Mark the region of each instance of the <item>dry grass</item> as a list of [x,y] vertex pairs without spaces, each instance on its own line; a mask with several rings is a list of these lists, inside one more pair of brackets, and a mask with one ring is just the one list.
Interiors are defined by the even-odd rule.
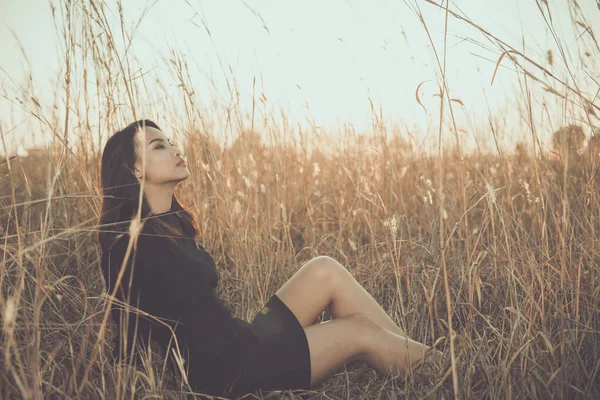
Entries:
[[[267,299],[306,261],[321,253],[339,259],[413,339],[439,347],[452,357],[448,370],[438,374],[415,374],[401,380],[380,376],[365,365],[350,365],[309,394],[312,399],[397,398],[600,398],[600,196],[600,156],[596,138],[583,149],[569,137],[570,127],[559,132],[560,151],[553,154],[540,150],[535,125],[530,126],[530,151],[521,143],[514,152],[463,154],[459,140],[451,150],[439,147],[437,156],[421,157],[401,140],[386,140],[386,127],[374,115],[374,140],[343,134],[342,145],[325,154],[318,146],[308,155],[305,142],[293,143],[273,126],[260,127],[272,133],[273,145],[263,145],[252,132],[258,129],[259,116],[251,115],[246,126],[239,115],[226,115],[244,132],[232,146],[222,147],[211,138],[211,124],[192,88],[185,60],[173,51],[170,61],[186,102],[183,118],[173,115],[183,136],[191,177],[178,187],[178,197],[198,214],[203,244],[214,257],[221,273],[220,295],[236,316],[250,320]],[[110,32],[104,3],[66,3],[54,14],[64,30],[66,49],[64,92],[69,104],[72,93],[77,93],[77,106],[64,109],[65,114],[45,116],[32,99],[31,111],[57,140],[46,152],[32,152],[28,158],[13,158],[1,164],[2,233],[0,379],[0,398],[185,398],[187,390],[179,378],[163,370],[160,356],[152,353],[143,367],[115,366],[108,361],[115,329],[109,319],[108,335],[96,346],[107,299],[99,268],[99,245],[95,242],[99,205],[99,149],[89,145],[90,137],[115,131],[134,119],[151,116],[143,101],[146,84],[142,75],[132,70],[133,58],[119,51],[114,39],[121,37],[125,46],[131,39],[127,31]],[[563,83],[570,88],[560,95],[592,116],[597,107],[576,85]],[[444,86],[440,118],[453,117],[451,96]],[[499,54],[512,60],[518,69],[518,50],[499,44]],[[530,84],[544,81],[522,66],[524,94]],[[80,142],[66,143],[63,135],[75,125],[81,130]],[[94,97],[89,86],[81,84],[89,72],[99,78]],[[96,104],[103,112],[96,123],[88,111]],[[444,50],[437,59],[441,78],[445,73]],[[127,110],[117,107],[116,98],[129,106]],[[490,139],[498,134],[490,121]],[[585,130],[595,129],[590,118]]]

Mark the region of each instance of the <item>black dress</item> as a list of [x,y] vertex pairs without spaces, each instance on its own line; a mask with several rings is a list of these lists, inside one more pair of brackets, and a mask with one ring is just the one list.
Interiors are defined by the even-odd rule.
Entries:
[[[190,385],[196,392],[233,398],[258,390],[310,389],[310,352],[304,330],[290,309],[274,294],[250,322],[234,317],[217,295],[218,274],[213,257],[192,238],[178,237],[176,248],[164,237],[148,235],[144,228],[138,238],[136,251],[132,248],[116,296],[120,300],[162,320],[162,325],[152,318],[124,312],[113,305],[112,316],[120,331],[126,325],[128,347],[124,346],[125,338],[119,335],[119,346],[115,346],[115,358],[122,358],[135,353],[130,344],[134,342],[147,345],[149,338],[156,340],[166,353],[172,353],[175,346],[170,328],[174,330]],[[102,258],[102,267],[109,294],[116,283],[129,240],[128,234],[115,241]],[[169,212],[155,215],[180,228],[179,222],[172,208]]]

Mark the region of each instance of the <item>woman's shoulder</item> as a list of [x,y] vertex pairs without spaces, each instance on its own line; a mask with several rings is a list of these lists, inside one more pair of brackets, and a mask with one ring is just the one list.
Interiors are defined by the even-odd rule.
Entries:
[[[119,270],[124,259],[127,259],[126,266],[127,269],[132,268],[133,273],[139,280],[144,276],[151,276],[155,278],[162,277],[163,265],[172,263],[173,257],[171,253],[165,253],[171,250],[152,238],[142,235],[138,235],[137,239],[130,245],[131,235],[127,234],[123,234],[118,237],[115,237],[108,250],[102,254],[101,267],[105,274],[112,275],[116,274]],[[116,264],[117,268],[113,268]]]
[[[150,234],[143,233],[141,232],[133,242],[131,251],[136,254],[140,249],[144,252],[154,249],[159,249],[162,243]],[[109,253],[113,254],[126,252],[133,237],[128,232],[124,232],[116,235],[110,240],[107,248],[104,253]]]

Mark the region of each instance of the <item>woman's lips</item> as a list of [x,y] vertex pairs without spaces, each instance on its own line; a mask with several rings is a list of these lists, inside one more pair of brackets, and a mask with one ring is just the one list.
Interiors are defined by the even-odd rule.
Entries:
[[186,166],[186,163],[182,161],[183,162],[178,163],[177,166]]

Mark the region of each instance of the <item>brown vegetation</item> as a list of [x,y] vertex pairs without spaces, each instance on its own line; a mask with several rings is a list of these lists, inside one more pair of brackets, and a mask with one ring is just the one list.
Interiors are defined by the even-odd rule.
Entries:
[[[317,148],[311,154],[281,139],[270,146],[260,142],[255,125],[231,147],[224,148],[211,139],[210,129],[185,75],[186,64],[173,62],[185,96],[187,124],[181,123],[191,177],[178,188],[178,198],[194,210],[199,219],[202,241],[220,267],[220,295],[236,316],[249,320],[302,263],[318,255],[328,255],[340,261],[414,340],[435,346],[453,357],[447,370],[429,375],[413,374],[402,380],[381,376],[365,365],[351,365],[314,390],[313,398],[396,398],[400,397],[461,398],[600,398],[600,180],[597,135],[588,140],[587,150],[581,153],[580,127],[560,129],[555,145],[578,149],[565,160],[520,143],[513,154],[460,154],[460,146],[427,158],[418,156],[399,139],[387,141],[378,123],[373,141],[348,140],[329,155]],[[89,138],[114,132],[143,112],[139,87],[122,77],[133,75],[109,39],[114,36],[104,24],[104,3],[79,3],[82,23],[65,31],[88,45],[80,48],[91,61],[73,68],[65,89],[68,94],[79,76],[92,67],[99,78],[98,91],[106,94],[100,128],[93,128],[86,112],[66,109],[66,120],[80,127],[80,143],[52,146],[48,151],[0,163],[2,266],[0,272],[0,357],[0,398],[186,398],[187,387],[178,376],[164,370],[160,355],[152,353],[143,367],[111,365],[112,321],[106,337],[97,338],[107,299],[99,268],[99,245],[95,242],[99,205],[99,149],[88,148]],[[58,139],[69,129],[58,116],[47,126]],[[116,113],[115,97],[132,107]],[[80,95],[84,102],[93,100],[86,87]],[[90,364],[89,359],[99,341],[99,354]]]

